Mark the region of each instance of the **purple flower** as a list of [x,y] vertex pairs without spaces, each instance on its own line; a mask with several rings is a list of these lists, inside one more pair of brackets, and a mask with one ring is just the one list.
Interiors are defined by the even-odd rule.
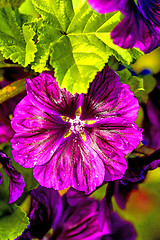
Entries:
[[128,167],[122,179],[122,180],[110,183],[110,188],[113,188],[115,198],[118,205],[123,209],[125,208],[128,199],[130,194],[133,190],[138,189],[138,184],[143,182],[145,179],[149,170],[153,170],[160,166],[160,149],[156,151],[152,150],[152,154],[148,154],[144,153],[147,151],[148,153],[148,148],[146,147],[141,147],[138,152],[145,155],[142,157],[138,156],[134,158],[129,158],[128,163]]
[[138,102],[127,85],[121,83],[118,77],[107,65],[102,72],[98,72],[93,82],[91,83],[87,94],[71,94],[64,89],[60,89],[52,73],[45,72],[33,79],[27,79],[27,96],[17,105],[12,122],[12,126],[16,133],[11,141],[13,148],[13,156],[16,162],[25,167],[30,168],[34,167],[33,172],[34,176],[39,183],[43,186],[60,190],[70,186],[88,193],[92,191],[104,181],[110,181],[122,178],[127,166],[124,156],[134,149],[142,138],[142,130],[138,129],[134,122],[137,116],[138,108]]
[[[68,240],[66,239],[75,240],[97,240],[108,239],[118,240],[119,235],[119,239],[128,240],[130,235],[130,240],[134,240],[136,235],[134,228],[131,224],[119,218],[118,215],[110,211],[110,215],[108,215],[104,220],[110,222],[111,229],[106,230],[106,229],[100,226],[99,215],[100,208],[101,202],[97,201],[94,199],[87,196],[81,192],[81,193],[71,188],[68,191],[63,197],[60,197],[59,193],[53,189],[48,189],[40,186],[31,192],[32,200],[30,215],[30,224],[28,227],[18,239],[19,240],[25,240],[34,238],[50,240],[56,239],[57,240]],[[102,212],[105,216],[105,207]]]
[[74,191],[71,190],[72,200],[74,199],[74,204],[68,204],[68,198],[70,198],[70,193],[61,197],[57,191],[53,189],[48,189],[40,186],[31,192],[32,200],[31,210],[30,215],[30,225],[18,239],[30,239],[35,238],[42,239],[43,237],[48,240],[50,239],[63,240],[61,239],[79,240],[77,239],[89,240],[93,239],[98,240],[106,233],[99,227],[98,218],[98,214],[99,202],[93,199],[88,198],[85,194],[81,197],[81,201],[78,200],[76,192],[75,193],[75,199],[74,196]]
[[91,6],[94,9],[98,12],[103,14],[108,12],[120,10],[124,14],[124,18],[113,30],[111,34],[114,43],[119,45],[120,47],[127,48],[137,47],[146,53],[151,51],[160,45],[160,5],[159,1],[153,0],[138,0],[136,5],[135,0],[88,0],[88,2]]
[[[11,160],[6,154],[1,151],[0,152],[0,165],[2,165],[5,171],[10,178],[9,191],[9,203],[11,203],[15,201],[20,197],[23,192],[25,185],[24,179],[23,178],[20,172],[19,172],[13,167],[12,166]],[[0,184],[2,183],[3,177],[1,173],[0,174]]]

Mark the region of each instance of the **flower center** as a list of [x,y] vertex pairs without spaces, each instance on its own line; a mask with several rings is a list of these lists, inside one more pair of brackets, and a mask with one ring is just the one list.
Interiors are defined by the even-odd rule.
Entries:
[[77,116],[76,117],[75,119],[70,119],[69,121],[71,124],[70,130],[74,132],[72,133],[76,133],[79,132],[79,133],[83,132],[84,122],[85,121],[81,121],[79,118],[81,117]]
[[69,130],[65,133],[64,138],[68,137],[73,132],[74,134],[78,134],[79,133],[81,138],[82,138],[83,141],[86,141],[86,136],[84,132],[84,128],[85,124],[91,124],[95,123],[95,121],[89,120],[83,120],[85,121],[80,120],[81,111],[81,107],[79,107],[76,112],[76,118],[74,119],[70,119],[70,118],[65,116],[61,116],[62,120],[66,122],[70,122],[71,124],[71,126]]

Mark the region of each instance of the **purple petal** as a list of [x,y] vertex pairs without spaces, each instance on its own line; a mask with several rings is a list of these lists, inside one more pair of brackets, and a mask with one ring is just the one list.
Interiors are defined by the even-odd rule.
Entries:
[[30,224],[19,239],[31,239],[35,238],[42,239],[45,235],[51,228],[54,230],[60,225],[62,219],[62,215],[63,209],[62,200],[58,192],[53,189],[49,189],[39,186],[38,188],[31,191],[32,201],[30,216]]
[[101,230],[102,228],[106,235],[107,234],[111,234],[111,221],[110,214],[111,216],[112,207],[110,201],[109,203],[108,201],[106,205],[106,199],[105,198],[101,200],[99,210],[98,216],[98,220],[100,228]]
[[51,114],[56,114],[64,116],[69,116],[67,117],[73,118],[75,117],[75,113],[76,111],[79,106],[79,95],[77,94],[72,95],[72,94],[68,92],[64,89],[60,89],[56,80],[54,76],[53,72],[45,72],[38,75],[40,76],[33,78],[35,79],[28,79],[26,80],[27,88],[27,94],[33,104],[44,111],[46,111]]
[[1,184],[3,180],[3,176],[0,171],[0,184]]
[[73,207],[77,207],[75,206],[83,204],[85,198],[86,199],[88,200],[90,198],[87,198],[87,195],[85,193],[85,192],[75,190],[75,189],[71,187],[71,189],[70,187],[66,194],[68,204]]
[[124,48],[130,48],[135,47],[139,48],[146,53],[151,51],[160,45],[160,5],[158,1],[152,0],[139,0],[137,5],[134,0],[123,0],[125,1],[119,0],[88,0],[88,2],[91,6],[95,10],[100,13],[105,13],[119,10],[123,13],[125,17],[114,29],[111,34],[114,43]]
[[87,0],[90,6],[96,11],[102,14],[109,12],[118,11],[118,10],[123,11],[124,11],[125,8],[128,2],[128,0]]
[[[160,149],[147,156],[141,157],[129,158],[128,161],[128,167],[121,181],[117,181],[113,184],[112,182],[112,186],[114,193],[115,199],[119,207],[123,209],[126,207],[126,204],[130,195],[133,190],[138,189],[138,184],[143,182],[145,180],[147,173],[149,170],[153,170],[158,167],[160,166]],[[146,148],[147,147],[143,148],[142,146],[140,153],[145,152]]]
[[85,130],[86,128],[86,134],[89,138],[91,147],[96,151],[102,160],[105,165],[106,170],[106,174],[105,181],[112,181],[118,179],[122,177],[127,167],[127,164],[124,155],[128,153],[134,149],[138,144],[142,138],[142,134],[141,130],[137,129],[136,125],[133,123],[128,123],[121,118],[107,118],[91,125],[86,125]]
[[68,218],[64,222],[62,231],[60,235],[57,239],[57,240],[66,239],[75,240],[79,239],[88,240],[94,240],[101,239],[101,238],[104,234],[104,233],[99,227],[98,220],[97,215],[98,217],[98,204],[99,203],[94,200],[91,199],[87,201],[83,200],[85,201],[80,205],[76,205],[78,206],[73,210],[72,208],[72,213],[68,214]]
[[149,20],[153,22],[155,25],[160,26],[160,2],[156,0],[138,0],[138,2],[139,8],[144,17]]
[[2,165],[5,171],[10,178],[9,191],[9,203],[11,203],[15,201],[22,195],[25,185],[24,179],[23,178],[20,172],[19,172],[13,167],[12,166],[11,159],[5,154],[1,151],[0,152],[0,162]]
[[141,157],[130,158],[128,161],[128,168],[122,180],[124,181],[122,182],[137,182],[143,180],[144,180],[148,170],[153,170],[160,166],[160,149],[147,156]]
[[118,205],[121,209],[125,209],[130,195],[133,190],[137,190],[138,188],[138,184],[130,182],[129,182],[126,184],[125,185],[123,184],[119,181],[115,181],[114,184],[114,196],[116,201]]
[[81,118],[82,120],[89,119],[95,119],[97,120],[101,118],[116,117],[123,117],[131,122],[136,120],[138,112],[139,107],[137,99],[134,96],[133,92],[131,92],[128,85],[121,83],[117,74],[106,65],[104,69],[100,72],[98,72],[93,82],[91,83],[87,94],[81,96],[81,98],[84,98],[82,106],[82,111]]
[[137,234],[132,224],[131,223],[124,220],[119,217],[118,214],[114,213],[112,213],[111,218],[112,234],[109,236],[104,236],[103,239],[106,240],[136,240]]
[[11,138],[13,137],[14,133],[13,129],[8,125],[6,123],[6,125],[2,123],[0,123],[0,144],[10,141]]
[[32,167],[36,165],[41,165],[48,161],[56,150],[62,140],[65,133],[70,127],[70,123],[65,122],[59,117],[53,114],[44,111],[40,108],[32,104],[27,96],[17,105],[12,122],[12,126],[16,133],[11,141],[13,149],[13,156],[16,162],[17,162],[24,167]]
[[139,11],[136,5],[133,2],[132,6],[129,6],[128,11],[125,15],[125,18],[115,27],[111,33],[111,37],[113,40],[113,42],[121,47],[126,48],[130,48],[134,47],[138,48],[146,53],[147,53],[153,50],[160,45],[160,33],[156,32],[153,28],[152,24],[147,21]]
[[104,179],[104,171],[105,173],[103,162],[99,158],[96,152],[87,144],[81,140],[80,136],[72,133],[69,137],[64,139],[62,143],[59,147],[57,151],[51,156],[50,161],[45,164],[41,166],[35,166],[33,173],[36,179],[42,186],[51,187],[58,190],[64,189],[70,186],[74,187],[75,189],[89,193],[102,183]]

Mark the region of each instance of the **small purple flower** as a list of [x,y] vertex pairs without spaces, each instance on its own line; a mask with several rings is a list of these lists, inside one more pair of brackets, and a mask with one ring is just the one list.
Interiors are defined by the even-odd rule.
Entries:
[[[25,185],[24,179],[23,178],[20,172],[19,172],[13,167],[12,166],[11,160],[6,154],[1,151],[0,152],[0,165],[2,165],[5,171],[10,178],[9,193],[9,203],[11,203],[15,201],[20,197],[23,192]],[[1,173],[0,174],[0,184],[2,183],[3,177]]]
[[92,191],[104,181],[110,181],[122,178],[127,166],[124,156],[134,149],[142,138],[142,130],[138,129],[134,122],[137,116],[138,108],[138,102],[130,90],[128,85],[122,84],[113,70],[106,66],[102,72],[98,72],[93,82],[91,83],[87,94],[71,94],[64,89],[60,89],[52,73],[45,72],[33,79],[27,79],[27,96],[17,105],[12,122],[12,126],[16,133],[11,141],[13,148],[13,156],[16,162],[25,167],[30,168],[34,167],[33,172],[34,176],[39,183],[43,186],[60,190],[71,186],[77,189],[88,193]]
[[137,47],[146,53],[151,51],[160,45],[160,5],[159,1],[153,0],[138,0],[136,5],[135,0],[88,0],[88,2],[91,6],[96,11],[103,14],[108,12],[120,10],[124,14],[124,18],[113,30],[111,34],[114,43],[119,45],[120,47],[127,48]]

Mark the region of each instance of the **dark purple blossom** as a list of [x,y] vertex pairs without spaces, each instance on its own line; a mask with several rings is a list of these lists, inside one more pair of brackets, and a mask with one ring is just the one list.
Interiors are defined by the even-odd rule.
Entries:
[[109,183],[111,188],[113,189],[115,198],[118,205],[123,209],[125,208],[126,204],[131,192],[136,189],[138,189],[138,184],[143,182],[145,179],[149,170],[153,170],[160,166],[160,149],[156,151],[152,150],[152,154],[145,154],[145,151],[148,151],[148,148],[144,147],[141,147],[139,151],[139,155],[140,153],[144,155],[143,157],[138,156],[134,158],[129,158],[128,163],[128,167],[122,179],[122,180]]
[[154,149],[160,148],[160,73],[159,73],[156,75],[155,76],[157,80],[157,84],[153,91],[149,94],[149,98],[147,103],[145,106],[144,104],[142,105],[145,115],[144,113],[144,117],[143,126],[144,130],[143,134],[144,138],[144,144],[150,147],[156,148]]
[[60,89],[52,73],[45,72],[33,79],[27,79],[27,96],[17,105],[12,122],[12,126],[16,133],[11,141],[13,148],[13,156],[16,162],[25,167],[30,168],[34,167],[33,172],[34,176],[39,183],[43,186],[60,190],[70,186],[88,193],[92,191],[104,181],[110,181],[122,178],[127,166],[124,156],[134,149],[142,138],[142,130],[138,129],[134,122],[137,116],[138,108],[138,102],[130,90],[128,85],[122,84],[113,70],[106,66],[102,72],[98,72],[93,82],[91,83],[87,94],[71,94],[64,89]]
[[[6,154],[1,151],[0,152],[0,165],[2,165],[5,171],[9,177],[10,178],[9,191],[9,203],[11,203],[15,201],[20,197],[23,192],[25,185],[24,179],[23,178],[20,172],[17,171],[12,165],[11,160]],[[3,177],[1,173],[0,174],[0,184],[2,183]]]
[[124,14],[124,18],[113,30],[111,34],[114,43],[119,45],[120,47],[127,48],[137,47],[146,53],[151,51],[160,45],[160,2],[156,0],[138,0],[136,5],[134,0],[88,0],[88,3],[98,12],[103,14],[108,12],[120,10]]
[[[100,227],[99,214],[99,210],[101,202],[87,196],[83,193],[70,188],[67,193],[62,197],[60,197],[59,193],[53,189],[48,189],[40,186],[31,192],[32,200],[30,215],[30,224],[28,227],[18,239],[19,240],[24,239],[22,240],[36,238],[40,239],[53,240],[96,240],[108,239],[118,240],[118,235],[120,240],[129,240],[130,235],[130,240],[134,240],[136,235],[135,231],[132,225],[125,221],[120,219],[117,214],[113,213],[112,211],[108,211],[110,214],[105,217],[105,221],[111,222],[111,228],[106,230],[102,225]],[[105,216],[105,207],[102,212]],[[106,223],[103,225],[107,225]],[[102,205],[101,208],[102,211]]]
[[52,189],[48,189],[40,186],[31,192],[32,199],[32,203],[30,215],[30,225],[18,239],[30,239],[34,238],[50,240],[54,239],[59,240],[63,240],[67,239],[74,240],[85,240],[98,239],[106,233],[99,227],[98,218],[98,210],[99,204],[96,200],[88,198],[85,194],[81,197],[81,201],[77,201],[77,197],[75,197],[74,202],[74,206],[69,204],[68,204],[66,194],[61,198],[57,190]]

